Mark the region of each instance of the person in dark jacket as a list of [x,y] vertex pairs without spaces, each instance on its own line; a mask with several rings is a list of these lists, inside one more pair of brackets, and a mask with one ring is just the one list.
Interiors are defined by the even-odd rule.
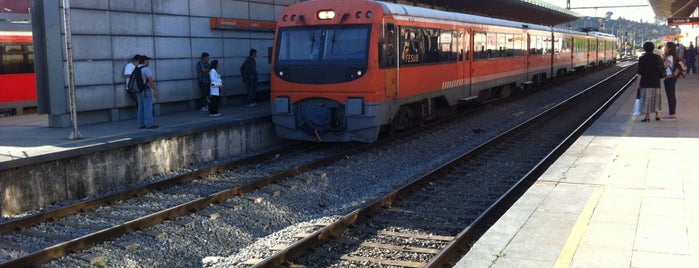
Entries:
[[256,67],[256,62],[255,58],[257,55],[256,49],[250,49],[249,53],[249,57],[245,60],[245,73],[248,77],[246,81],[247,85],[247,106],[252,107],[257,106],[255,99],[258,79],[258,75]]
[[644,114],[644,118],[640,121],[645,122],[650,121],[650,114],[655,112],[655,119],[660,121],[660,116],[661,86],[660,81],[665,71],[663,59],[659,55],[652,53],[656,46],[651,42],[646,42],[643,46],[645,53],[639,59],[637,75],[637,88],[640,93],[641,105],[642,109],[640,113]]
[[697,47],[696,49],[691,41],[689,47],[685,52],[685,60],[687,69],[686,72],[688,74],[693,73],[691,74],[696,74],[696,63],[697,53],[698,55]]

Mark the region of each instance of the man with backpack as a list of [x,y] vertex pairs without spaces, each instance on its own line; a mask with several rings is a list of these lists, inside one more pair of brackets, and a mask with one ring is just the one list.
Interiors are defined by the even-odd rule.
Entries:
[[136,93],[129,90],[129,80],[138,63],[140,56],[141,55],[137,54],[131,59],[131,62],[127,63],[124,68],[123,78],[124,77],[126,81],[126,89],[127,93],[137,105],[138,103],[138,99],[137,101]]
[[243,75],[243,82],[247,84],[247,106],[252,107],[257,106],[255,98],[258,79],[256,67],[256,62],[255,58],[257,54],[256,49],[250,49],[249,55],[246,59],[244,64],[244,68],[240,68],[244,70]]
[[153,99],[158,97],[158,91],[153,77],[153,73],[149,66],[150,58],[142,54],[139,59],[138,65],[131,76],[131,79],[137,79],[136,82],[141,82],[136,85],[138,89],[137,97],[138,101],[137,123],[139,129],[155,129],[160,126],[153,124],[154,119],[153,110]]

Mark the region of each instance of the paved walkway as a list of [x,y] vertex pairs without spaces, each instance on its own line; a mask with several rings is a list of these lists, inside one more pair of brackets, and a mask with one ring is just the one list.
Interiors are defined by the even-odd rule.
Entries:
[[71,140],[72,128],[49,128],[47,115],[28,114],[5,117],[0,117],[0,170],[68,156],[72,154],[83,153],[87,150],[99,150],[115,142],[131,139],[173,135],[177,135],[197,129],[244,122],[270,116],[269,102],[265,102],[255,107],[237,106],[227,105],[220,109],[223,115],[218,117],[210,117],[207,112],[193,111],[155,116],[155,123],[161,127],[157,129],[137,129],[136,119],[86,125],[79,125],[78,129],[81,139]]
[[[629,90],[549,168],[527,192],[474,246],[455,267],[699,267],[699,104],[699,74],[677,81],[678,119],[646,122],[640,122],[641,116],[632,116],[636,90]],[[663,92],[663,109],[667,114],[667,103]]]

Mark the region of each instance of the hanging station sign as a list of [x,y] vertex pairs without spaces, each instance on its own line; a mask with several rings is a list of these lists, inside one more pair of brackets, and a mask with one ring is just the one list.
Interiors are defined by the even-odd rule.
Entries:
[[252,31],[256,31],[273,32],[276,27],[276,22],[270,21],[263,21],[247,20],[237,19],[215,18],[211,18],[210,23],[211,29],[216,30],[229,30]]
[[691,17],[687,18],[668,18],[668,26],[690,25],[699,24],[699,17]]

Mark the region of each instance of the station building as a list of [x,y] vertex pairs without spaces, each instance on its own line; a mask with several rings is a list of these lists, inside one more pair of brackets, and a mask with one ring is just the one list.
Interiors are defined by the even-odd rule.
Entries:
[[[125,90],[124,67],[136,53],[153,58],[150,62],[160,93],[155,105],[155,115],[196,109],[198,93],[196,65],[203,51],[221,62],[219,70],[226,86],[223,92],[223,103],[242,103],[246,90],[239,73],[239,67],[254,47],[258,52],[258,70],[262,84],[268,82],[270,66],[269,55],[274,35],[274,22],[281,9],[298,1],[292,0],[262,0],[242,1],[220,0],[163,0],[141,1],[105,0],[71,0],[69,6],[71,40],[78,123],[83,124],[117,121],[136,117],[136,106]],[[49,127],[70,127],[70,118],[65,41],[62,1],[32,1],[32,20],[39,114],[48,114]]]

